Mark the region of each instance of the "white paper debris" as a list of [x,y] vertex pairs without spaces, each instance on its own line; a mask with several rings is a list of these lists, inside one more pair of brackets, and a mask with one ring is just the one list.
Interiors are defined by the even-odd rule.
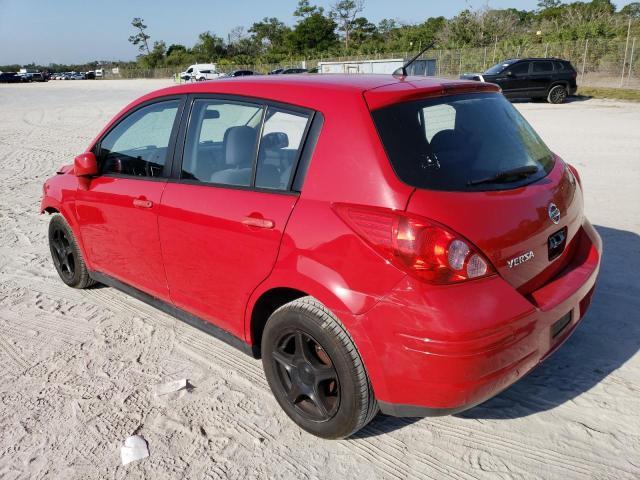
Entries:
[[149,453],[147,443],[143,436],[135,435],[127,438],[124,444],[121,448],[121,456],[122,464],[125,465],[134,461],[140,460],[148,457]]
[[187,387],[188,383],[188,379],[178,379],[180,380],[175,380],[162,384],[156,385],[155,390],[155,396],[161,396],[170,393],[175,392]]

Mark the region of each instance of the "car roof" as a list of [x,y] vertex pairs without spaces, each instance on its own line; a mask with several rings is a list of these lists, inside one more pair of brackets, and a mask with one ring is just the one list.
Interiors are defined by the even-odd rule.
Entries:
[[540,61],[557,61],[569,63],[569,61],[564,59],[553,57],[527,57],[525,58],[519,58],[506,60],[504,63],[510,62],[525,61],[539,60]]
[[321,75],[293,74],[284,76],[276,75],[267,76],[257,75],[178,85],[155,91],[137,100],[134,104],[164,96],[183,94],[220,94],[244,96],[288,103],[323,111],[327,105],[339,105],[339,96],[362,96],[367,92],[366,99],[372,109],[399,102],[430,95],[440,95],[468,91],[499,91],[499,87],[488,83],[460,80],[451,80],[432,77],[405,77],[377,74],[327,74]]

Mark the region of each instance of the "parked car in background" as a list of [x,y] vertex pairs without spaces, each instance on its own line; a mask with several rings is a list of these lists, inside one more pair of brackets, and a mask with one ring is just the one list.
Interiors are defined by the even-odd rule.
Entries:
[[96,79],[100,79],[103,78],[104,74],[104,70],[102,69],[96,69],[95,71],[95,75]]
[[269,75],[282,74],[295,74],[306,73],[308,69],[293,67],[289,68],[281,68],[275,69],[271,71],[268,73]]
[[280,73],[283,74],[297,74],[306,73],[307,71],[307,69],[301,68],[286,68]]
[[23,82],[23,78],[19,75],[14,72],[2,72],[4,73],[0,73],[0,83],[19,83]]
[[221,78],[239,77],[248,76],[259,75],[255,72],[250,70],[237,70],[224,74]]
[[603,243],[583,212],[584,192],[577,170],[552,152],[495,85],[428,78],[338,74],[311,76],[286,76],[180,85],[147,94],[119,113],[75,160],[45,182],[40,211],[51,213],[48,237],[53,264],[64,284],[83,289],[97,282],[116,287],[261,359],[267,381],[280,406],[299,427],[324,438],[345,438],[367,424],[379,410],[388,415],[413,417],[457,413],[487,400],[527,374],[565,342],[584,318],[594,292]]
[[96,79],[96,76],[95,71],[87,71],[85,74],[85,79],[92,79],[90,80]]
[[483,73],[460,75],[461,79],[473,80],[498,84],[502,88],[503,94],[509,98],[544,98],[550,103],[563,103],[567,97],[576,93],[577,89],[577,72],[569,61],[556,58],[526,58],[522,59],[510,59],[493,66]]
[[42,73],[31,73],[26,75],[30,76],[29,77],[29,81],[32,82],[47,82],[49,77]]
[[194,64],[189,67],[183,72],[180,73],[180,79],[187,81],[201,81],[217,79],[223,75],[218,72],[215,64]]

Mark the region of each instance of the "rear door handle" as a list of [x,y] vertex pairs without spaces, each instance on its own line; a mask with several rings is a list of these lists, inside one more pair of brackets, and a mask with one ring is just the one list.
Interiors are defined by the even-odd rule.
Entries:
[[153,206],[153,202],[149,200],[143,199],[134,199],[133,202],[134,207],[143,208],[150,208]]
[[274,229],[275,223],[273,220],[260,218],[249,216],[243,218],[242,223],[243,224],[249,227],[253,227],[267,229]]

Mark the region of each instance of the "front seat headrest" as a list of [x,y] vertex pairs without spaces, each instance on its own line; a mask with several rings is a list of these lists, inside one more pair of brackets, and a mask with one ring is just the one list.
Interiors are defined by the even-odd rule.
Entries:
[[252,163],[255,152],[257,138],[257,134],[256,130],[248,126],[236,126],[226,130],[223,140],[223,147],[225,154],[225,163],[230,166],[241,167],[247,167]]

